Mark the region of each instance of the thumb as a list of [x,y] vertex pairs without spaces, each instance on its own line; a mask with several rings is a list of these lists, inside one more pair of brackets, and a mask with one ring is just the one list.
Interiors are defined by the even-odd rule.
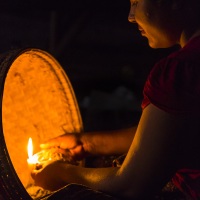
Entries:
[[40,148],[45,149],[53,147],[59,147],[60,146],[60,142],[56,140],[51,140],[53,141],[49,141],[45,143],[41,144],[40,143]]
[[40,171],[42,170],[34,170],[32,171],[31,172],[31,176],[34,180],[39,172]]

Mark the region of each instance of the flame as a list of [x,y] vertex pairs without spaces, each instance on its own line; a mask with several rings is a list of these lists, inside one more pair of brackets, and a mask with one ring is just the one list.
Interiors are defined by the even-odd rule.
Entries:
[[38,155],[36,154],[33,155],[33,145],[32,138],[29,138],[28,143],[27,149],[28,155],[27,163],[28,162],[30,164],[34,164],[39,163],[38,159]]
[[27,149],[28,153],[28,158],[31,158],[33,155],[33,145],[32,138],[29,138],[28,143]]

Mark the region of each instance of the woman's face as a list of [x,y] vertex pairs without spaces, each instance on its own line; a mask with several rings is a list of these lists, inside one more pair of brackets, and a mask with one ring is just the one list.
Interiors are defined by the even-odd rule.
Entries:
[[180,39],[181,31],[179,24],[177,24],[173,9],[172,10],[172,5],[168,4],[162,5],[162,0],[158,2],[157,0],[130,0],[131,5],[128,20],[133,23],[137,23],[142,36],[143,36],[147,37],[149,44],[150,47],[155,48],[166,48],[174,45],[178,43]]

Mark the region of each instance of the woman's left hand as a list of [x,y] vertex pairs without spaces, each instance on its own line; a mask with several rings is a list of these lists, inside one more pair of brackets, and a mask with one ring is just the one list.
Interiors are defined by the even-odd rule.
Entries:
[[68,164],[58,161],[56,162],[49,163],[47,164],[42,166],[41,169],[37,170],[33,170],[31,173],[31,175],[34,181],[34,185],[42,187],[42,188],[47,190],[54,191],[59,189],[67,184],[62,178],[62,174],[65,168],[66,171],[66,165]]

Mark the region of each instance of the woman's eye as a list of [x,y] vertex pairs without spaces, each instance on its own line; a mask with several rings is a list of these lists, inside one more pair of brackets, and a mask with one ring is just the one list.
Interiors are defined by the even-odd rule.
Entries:
[[137,7],[136,6],[138,5],[138,1],[133,1],[132,3],[131,1],[131,6]]

